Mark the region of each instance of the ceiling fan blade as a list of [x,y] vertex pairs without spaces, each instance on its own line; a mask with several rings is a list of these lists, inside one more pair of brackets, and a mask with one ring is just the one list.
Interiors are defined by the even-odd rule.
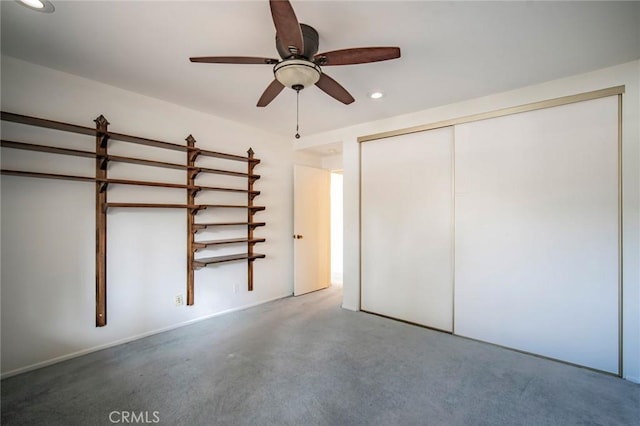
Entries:
[[270,0],[270,4],[271,12],[277,35],[283,49],[290,52],[292,48],[296,49],[296,53],[301,55],[304,51],[304,43],[301,29],[298,21],[292,6],[288,0]]
[[277,59],[270,58],[250,57],[222,56],[211,56],[207,57],[193,57],[189,58],[191,62],[206,63],[236,64],[275,64],[279,62]]
[[333,79],[324,73],[322,73],[319,80],[314,84],[330,96],[347,105],[355,101],[355,100],[349,93],[349,92]]
[[338,50],[316,54],[313,61],[324,66],[360,64],[395,59],[401,56],[400,47],[366,47],[364,48],[355,48]]
[[263,93],[259,100],[258,99],[257,107],[264,107],[268,105],[284,88],[284,87],[279,81],[274,79],[270,85],[266,89]]

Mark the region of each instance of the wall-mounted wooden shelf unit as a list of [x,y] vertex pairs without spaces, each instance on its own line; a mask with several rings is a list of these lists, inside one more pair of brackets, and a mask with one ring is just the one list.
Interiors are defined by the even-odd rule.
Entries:
[[[5,175],[90,182],[95,183],[96,209],[96,326],[103,326],[107,324],[106,278],[106,265],[107,211],[114,208],[187,209],[187,305],[194,305],[194,271],[208,265],[243,260],[247,261],[247,274],[248,290],[253,291],[253,261],[267,255],[253,252],[254,244],[265,242],[265,238],[255,238],[253,232],[258,227],[265,226],[265,222],[254,222],[254,215],[266,207],[254,205],[253,200],[261,193],[252,187],[261,176],[253,173],[260,160],[254,157],[254,151],[249,148],[247,157],[197,148],[195,139],[189,134],[184,145],[108,131],[109,122],[101,115],[95,121],[97,125],[93,128],[6,112],[0,112],[3,121],[96,137],[94,151],[89,151],[2,139],[1,146],[5,148],[95,159],[95,175],[91,176],[2,169],[1,173]],[[129,185],[186,190],[186,204],[171,203],[108,202],[107,196],[109,185]],[[124,163],[185,171],[187,176],[185,184],[108,177],[108,163]],[[185,164],[108,154],[109,140],[114,140],[156,148],[182,152],[186,154]],[[246,209],[246,221],[212,222],[195,223],[195,217],[201,210],[214,209]],[[247,194],[247,204],[207,203],[196,203],[196,195],[201,191],[208,191]],[[195,180],[199,174],[222,175],[247,179],[246,189],[220,186],[198,185]],[[211,227],[242,227],[247,232],[241,237],[196,241],[195,236],[197,232]],[[247,171],[243,172],[201,166],[195,163],[199,156],[247,163]],[[195,251],[214,246],[239,245],[244,244],[247,252],[195,259]]]

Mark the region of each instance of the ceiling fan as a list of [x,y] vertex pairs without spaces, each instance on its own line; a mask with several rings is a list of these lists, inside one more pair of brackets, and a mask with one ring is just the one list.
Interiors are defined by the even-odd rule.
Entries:
[[190,62],[236,64],[259,64],[274,65],[273,70],[275,78],[263,93],[257,104],[258,108],[267,106],[286,86],[298,92],[306,87],[314,84],[330,96],[345,104],[350,104],[355,101],[349,92],[333,79],[323,72],[321,67],[328,66],[359,64],[400,58],[400,47],[368,47],[337,50],[318,54],[318,32],[310,26],[299,23],[289,0],[270,0],[270,8],[276,31],[276,47],[281,59],[254,57],[223,56],[191,57]]

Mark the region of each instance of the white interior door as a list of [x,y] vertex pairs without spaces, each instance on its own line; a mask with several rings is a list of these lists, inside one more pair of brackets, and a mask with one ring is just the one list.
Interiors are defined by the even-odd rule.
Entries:
[[326,288],[330,285],[331,258],[330,253],[330,171],[304,166],[294,165],[294,292],[295,296]]
[[365,143],[361,146],[361,249],[362,257],[361,306],[363,310],[451,332],[453,328],[453,212],[452,173],[453,130],[449,127],[430,131],[399,136]]

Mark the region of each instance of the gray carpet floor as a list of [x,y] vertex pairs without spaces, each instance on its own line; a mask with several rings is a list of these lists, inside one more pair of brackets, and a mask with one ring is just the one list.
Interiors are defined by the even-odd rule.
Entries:
[[[342,310],[340,289],[333,288],[304,296],[280,300],[243,311],[225,315],[10,378],[1,382],[2,425],[105,425],[143,420],[170,425],[621,425],[640,425],[640,386],[615,377],[368,314]],[[122,418],[122,412],[133,412],[135,417]]]

